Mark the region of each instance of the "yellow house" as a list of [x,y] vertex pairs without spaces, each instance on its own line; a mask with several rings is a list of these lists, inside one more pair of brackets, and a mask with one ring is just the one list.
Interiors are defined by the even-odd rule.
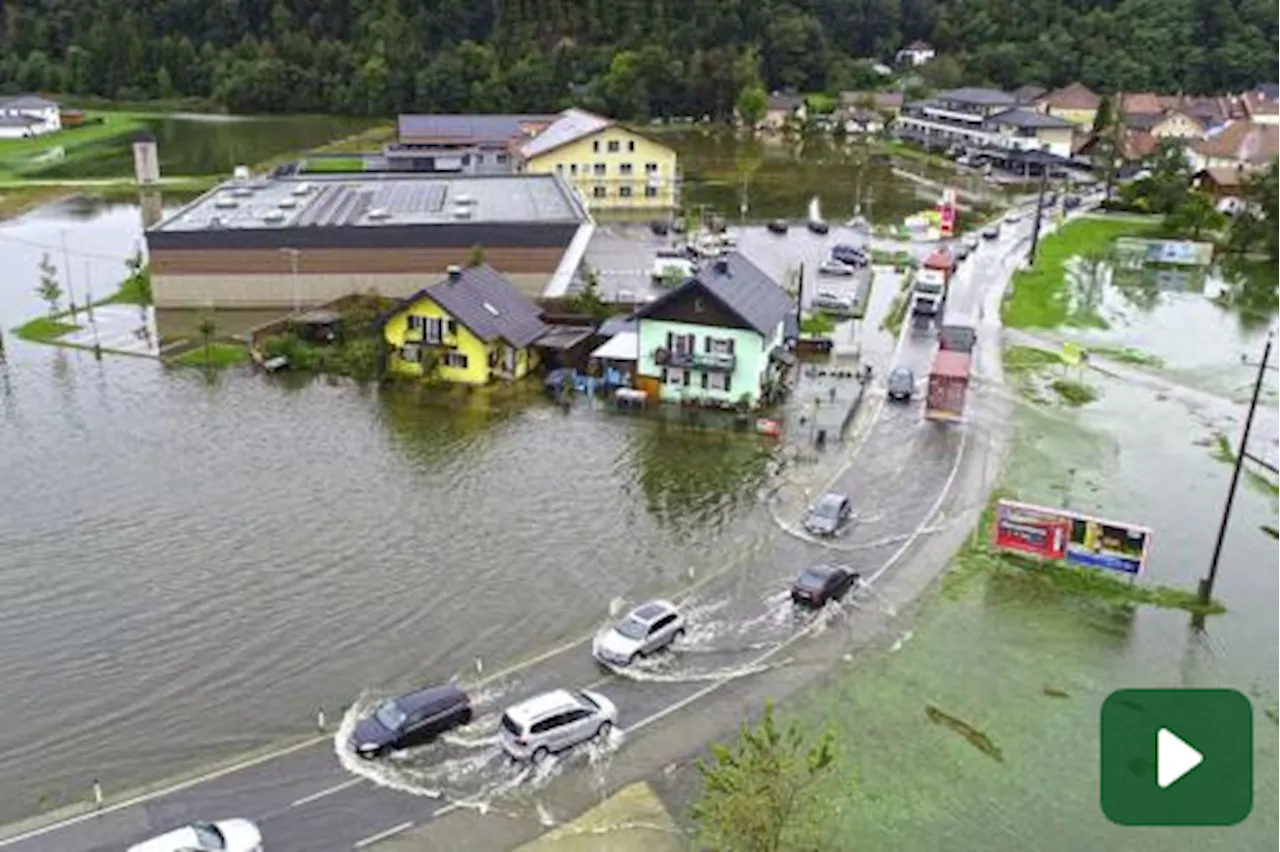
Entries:
[[1044,112],[1070,122],[1085,132],[1091,131],[1102,100],[1101,96],[1079,82],[1074,82],[1065,87],[1042,95],[1036,99],[1037,106]]
[[499,273],[487,266],[451,267],[445,279],[408,297],[383,319],[383,335],[389,350],[388,371],[412,377],[433,376],[450,382],[479,385],[495,380],[514,380],[522,377],[537,364],[532,344],[550,329],[542,320],[539,309]]
[[558,173],[577,188],[589,207],[595,210],[669,210],[679,206],[679,180],[677,156],[673,150],[607,119],[579,109],[568,109],[543,131],[520,147],[521,171],[537,173]]

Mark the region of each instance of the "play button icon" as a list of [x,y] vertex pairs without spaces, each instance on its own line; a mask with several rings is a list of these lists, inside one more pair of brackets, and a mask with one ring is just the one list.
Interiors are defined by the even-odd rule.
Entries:
[[1233,825],[1247,818],[1253,805],[1253,724],[1251,704],[1243,694],[1230,689],[1122,689],[1111,694],[1102,704],[1100,718],[1100,804],[1105,815],[1113,822],[1126,826]]
[[1204,755],[1166,728],[1161,728],[1157,733],[1156,751],[1157,759],[1157,784],[1160,789],[1167,788],[1203,762]]

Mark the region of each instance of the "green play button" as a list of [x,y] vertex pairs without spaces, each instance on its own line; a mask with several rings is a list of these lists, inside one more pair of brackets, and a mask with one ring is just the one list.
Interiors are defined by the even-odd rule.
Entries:
[[1253,727],[1251,705],[1246,697],[1235,690],[1133,690],[1114,691],[1104,702],[1101,713],[1101,807],[1109,820],[1124,825],[1230,825],[1242,821],[1252,810]]

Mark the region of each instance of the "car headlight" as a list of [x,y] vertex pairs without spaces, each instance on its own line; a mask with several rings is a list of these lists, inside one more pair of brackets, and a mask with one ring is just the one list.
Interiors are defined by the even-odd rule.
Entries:
[[367,743],[362,743],[358,746],[357,750],[362,753],[367,753],[376,752],[379,748],[378,744],[365,742]]

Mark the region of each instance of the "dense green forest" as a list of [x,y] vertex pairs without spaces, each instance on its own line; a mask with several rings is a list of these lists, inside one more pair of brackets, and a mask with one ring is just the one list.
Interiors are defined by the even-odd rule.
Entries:
[[833,91],[875,85],[871,62],[891,59],[898,48],[915,39],[929,40],[942,54],[923,74],[930,84],[1059,85],[1078,79],[1097,89],[1208,93],[1246,88],[1277,77],[1277,8],[1275,0],[490,0],[291,0],[6,0],[0,20],[0,91],[37,90],[129,100],[209,98],[235,111],[322,112],[386,115],[402,111],[546,111],[577,101],[629,119],[730,114],[738,91],[757,80],[772,90]]

